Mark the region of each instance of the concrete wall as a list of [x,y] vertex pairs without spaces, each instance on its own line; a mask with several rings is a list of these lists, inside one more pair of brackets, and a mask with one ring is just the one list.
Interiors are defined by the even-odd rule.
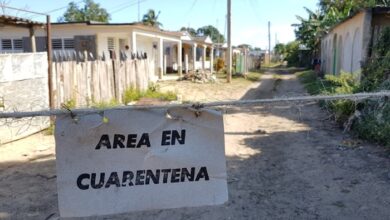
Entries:
[[[4,99],[4,108],[0,109],[0,111],[29,111],[45,109],[49,108],[48,88],[47,67],[47,57],[46,53],[14,54],[0,55],[0,98]],[[49,119],[42,117],[33,117],[35,118],[13,119],[0,119],[0,144],[21,138],[22,138],[47,128],[49,124]]]
[[337,26],[333,29],[322,39],[321,48],[322,71],[326,74],[338,74],[342,71],[356,74],[358,76],[360,75],[361,67],[361,63],[365,61],[367,54],[370,41],[371,19],[371,14],[369,10],[358,14]]

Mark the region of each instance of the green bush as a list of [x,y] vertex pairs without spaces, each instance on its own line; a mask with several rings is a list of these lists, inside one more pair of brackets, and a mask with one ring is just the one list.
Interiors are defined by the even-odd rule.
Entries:
[[388,99],[384,98],[379,101],[365,101],[364,106],[361,110],[361,115],[358,119],[353,125],[352,129],[358,136],[364,139],[374,141],[378,143],[382,144],[390,148],[390,103]]
[[124,91],[122,100],[124,104],[130,103],[131,102],[138,101],[142,96],[140,91],[134,88],[131,87],[129,88]]
[[[321,106],[326,108],[332,112],[334,117],[339,124],[344,124],[346,122],[354,115],[356,116],[351,128],[352,132],[361,138],[381,144],[390,147],[390,101],[386,98],[379,100],[370,100],[358,102],[347,100],[343,100],[320,102]],[[352,74],[343,73],[339,76],[327,75],[323,80],[316,77],[315,71],[306,71],[298,73],[297,74],[299,78],[311,95],[326,94],[330,95],[335,94],[350,94],[363,91],[371,91],[390,90],[390,79],[384,80],[384,75],[385,71],[382,69],[372,76],[366,77],[363,78],[362,83],[358,84]],[[366,69],[375,69],[374,66],[384,66],[383,62],[390,63],[390,59],[387,58],[380,61],[371,62],[373,66],[367,66]],[[366,73],[367,76],[370,74]]]

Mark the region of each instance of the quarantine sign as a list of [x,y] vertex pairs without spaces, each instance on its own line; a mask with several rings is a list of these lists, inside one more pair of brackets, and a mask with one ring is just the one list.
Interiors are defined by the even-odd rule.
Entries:
[[113,110],[107,111],[103,114],[93,114],[81,116],[74,118],[68,115],[58,117],[56,123],[56,134],[57,182],[60,216],[65,217],[80,217],[121,213],[140,210],[160,209],[222,204],[228,200],[226,167],[224,149],[224,136],[223,119],[220,113],[209,110],[203,110],[200,114],[183,108],[165,110]]

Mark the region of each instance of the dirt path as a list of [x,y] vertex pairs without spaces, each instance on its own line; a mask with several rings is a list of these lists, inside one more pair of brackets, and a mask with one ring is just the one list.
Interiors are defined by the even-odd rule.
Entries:
[[[84,218],[86,219],[183,219],[187,220],[198,219],[390,219],[390,154],[382,148],[354,141],[331,122],[323,120],[326,116],[315,103],[305,103],[300,105],[280,104],[271,106],[228,108],[225,115],[226,149],[229,189],[229,202],[221,206],[150,211],[97,218]],[[39,155],[31,155],[22,163],[0,162],[0,219],[56,219],[58,215],[54,173],[55,167],[51,149],[43,148]],[[304,90],[294,75],[283,74],[275,88],[276,78],[270,73],[263,75],[262,81],[257,88],[250,88],[242,98],[247,99],[300,95],[304,94]],[[40,154],[49,154],[41,159]]]

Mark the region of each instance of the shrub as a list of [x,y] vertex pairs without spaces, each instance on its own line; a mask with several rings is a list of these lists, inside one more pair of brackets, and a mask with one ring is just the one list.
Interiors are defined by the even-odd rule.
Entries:
[[132,87],[129,88],[124,91],[124,92],[122,100],[124,104],[130,103],[131,102],[138,101],[142,96],[140,91]]
[[218,58],[216,61],[215,68],[217,72],[218,72],[224,68],[225,64],[223,59],[222,58]]

